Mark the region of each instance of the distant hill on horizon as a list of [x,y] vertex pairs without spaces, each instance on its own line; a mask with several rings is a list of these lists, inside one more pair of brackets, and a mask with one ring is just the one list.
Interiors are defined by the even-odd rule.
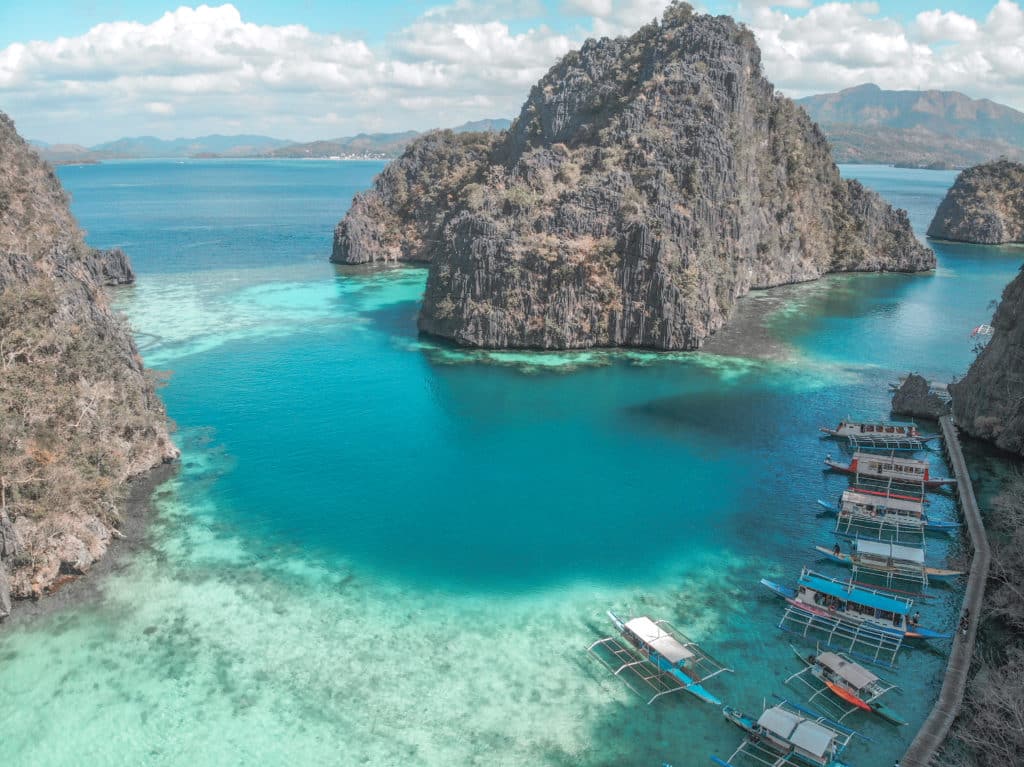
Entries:
[[[326,158],[335,157],[374,159],[388,159],[399,156],[408,143],[422,132],[411,130],[397,133],[358,134],[354,136],[302,143],[260,135],[226,135],[216,134],[192,138],[162,139],[152,136],[126,137],[88,147],[77,144],[57,144],[40,141],[30,142],[42,158],[55,164],[93,163],[114,159],[139,159],[236,157]],[[451,129],[456,132],[505,130],[511,125],[511,120],[496,118],[468,122]]]
[[265,136],[244,134],[234,135],[211,134],[206,136],[190,138],[162,139],[152,136],[127,137],[87,147],[79,144],[50,143],[34,140],[30,142],[42,158],[54,164],[92,163],[115,159],[182,158],[202,156],[243,157],[257,155],[294,142]]
[[[417,131],[407,131],[398,133],[359,134],[355,136],[296,144],[269,151],[266,156],[274,157],[309,158],[325,158],[336,157],[350,159],[392,159],[399,156],[411,141],[422,134]],[[512,121],[502,118],[493,118],[467,122],[451,129],[456,133],[488,131],[500,132],[509,128]]]
[[988,99],[974,99],[957,91],[919,90],[884,90],[873,84],[863,84],[836,92],[795,99],[825,132],[831,144],[836,162],[893,164],[916,167],[955,168],[966,167],[1003,156],[1013,159],[1024,159],[1024,113]]
[[221,156],[247,156],[265,152],[294,142],[266,136],[245,134],[235,135],[212,134],[207,136],[166,140],[151,136],[129,137],[99,144],[89,148],[95,153],[121,157],[190,157],[206,154],[215,154]]

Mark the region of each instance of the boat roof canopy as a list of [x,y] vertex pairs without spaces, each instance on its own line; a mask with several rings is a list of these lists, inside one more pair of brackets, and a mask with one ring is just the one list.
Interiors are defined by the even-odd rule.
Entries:
[[822,666],[830,670],[848,683],[857,691],[877,682],[879,678],[863,667],[844,658],[833,652],[819,653],[816,660]]
[[813,574],[804,574],[800,579],[799,584],[815,591],[883,611],[904,615],[910,612],[910,601],[881,594],[872,590],[855,587],[851,587],[844,583],[835,581]]
[[842,501],[862,505],[869,505],[878,508],[884,508],[919,513],[923,512],[923,503],[919,501],[880,494],[861,491],[854,489],[848,489],[843,492]]
[[671,663],[675,663],[695,657],[695,654],[686,647],[667,631],[648,617],[642,616],[627,621],[625,625],[630,631],[659,654]]
[[923,549],[884,542],[871,541],[862,539],[856,539],[856,546],[858,553],[864,554],[923,565],[925,560],[925,554]]
[[824,757],[828,752],[834,738],[834,732],[814,722],[807,720],[780,706],[775,706],[764,711],[757,722],[762,727],[819,758]]
[[872,454],[857,452],[853,454],[853,460],[861,460],[866,461],[870,460],[883,462],[894,465],[898,465],[923,469],[927,469],[930,465],[928,461],[912,458],[906,458],[894,456]]

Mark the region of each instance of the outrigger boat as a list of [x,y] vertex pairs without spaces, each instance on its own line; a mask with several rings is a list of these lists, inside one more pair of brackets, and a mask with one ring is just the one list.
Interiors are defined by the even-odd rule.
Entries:
[[948,581],[965,574],[961,571],[933,567],[925,565],[925,554],[923,548],[904,546],[889,542],[856,539],[853,543],[855,549],[849,553],[843,553],[838,546],[831,548],[819,545],[814,548],[825,557],[836,563],[853,567],[855,574],[859,568],[885,576],[891,580],[903,580],[919,582],[926,586],[930,580]]
[[916,459],[866,454],[858,451],[853,456],[849,464],[843,464],[832,459],[831,455],[826,457],[825,464],[833,470],[861,477],[899,482],[910,484],[921,484],[929,489],[957,483],[955,478],[931,477],[929,462]]
[[938,438],[938,434],[921,434],[915,424],[906,424],[867,422],[858,422],[843,420],[834,428],[820,427],[820,431],[833,438],[847,439],[852,445],[878,449],[909,450],[917,450],[925,448],[930,441]]
[[736,767],[744,756],[757,763],[774,767],[786,765],[807,765],[811,767],[848,767],[839,758],[856,732],[833,720],[783,699],[778,705],[765,708],[761,715],[756,719],[731,706],[723,706],[723,716],[746,733],[747,737],[726,761],[712,755],[711,760],[720,767]]
[[691,641],[664,620],[655,621],[645,615],[624,621],[611,611],[606,614],[629,646],[625,646],[614,637],[606,637],[591,644],[588,650],[617,676],[623,675],[628,686],[639,694],[643,695],[622,673],[626,672],[656,693],[646,702],[650,703],[663,695],[683,690],[706,702],[717,706],[723,703],[703,686],[705,681],[721,673],[732,670],[714,660],[695,643]]
[[805,655],[791,645],[791,649],[807,667],[788,678],[787,683],[795,679],[801,679],[808,673],[825,687],[812,696],[812,704],[815,697],[826,690],[842,701],[857,709],[873,713],[898,726],[906,725],[907,721],[891,709],[881,698],[886,693],[895,689],[895,685],[886,682],[870,671],[843,654],[832,652],[819,652],[815,654]]
[[833,513],[838,513],[840,520],[840,526],[861,523],[866,523],[880,527],[901,526],[936,532],[956,533],[960,527],[959,523],[932,518],[924,509],[925,502],[922,497],[910,494],[881,491],[860,487],[851,487],[843,492],[838,508],[834,505],[822,500],[817,501],[820,506]]
[[882,634],[904,639],[948,639],[951,635],[916,625],[910,617],[913,602],[909,599],[822,575],[805,567],[800,576],[797,589],[786,587],[766,579],[761,579],[761,584],[784,599],[792,607],[801,612],[833,621],[837,620]]

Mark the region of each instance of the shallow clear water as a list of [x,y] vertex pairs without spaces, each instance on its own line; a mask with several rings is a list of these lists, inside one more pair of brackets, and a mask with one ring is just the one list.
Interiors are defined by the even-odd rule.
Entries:
[[[846,481],[819,471],[825,451],[815,428],[849,413],[882,416],[887,409],[886,383],[910,368],[946,379],[963,371],[972,357],[969,329],[989,319],[990,305],[1024,259],[1021,249],[935,245],[941,264],[935,276],[852,275],[770,292],[773,309],[762,322],[784,352],[764,361],[699,354],[581,352],[561,355],[465,352],[418,340],[414,328],[424,269],[338,269],[326,263],[332,228],[354,192],[368,186],[380,163],[212,161],[108,164],[60,170],[92,245],[126,247],[139,273],[139,285],[118,293],[118,304],[131,318],[148,365],[173,371],[163,394],[184,451],[181,474],[161,489],[151,545],[104,582],[100,601],[0,632],[0,727],[7,764],[452,764],[697,765],[730,752],[740,739],[715,710],[690,698],[645,705],[585,653],[586,645],[608,632],[605,609],[670,619],[737,671],[709,684],[729,702],[755,712],[796,668],[785,636],[774,628],[781,606],[756,586],[761,575],[792,581],[815,543],[831,543],[831,521],[815,515],[815,499],[836,497]],[[857,166],[845,169],[908,210],[922,232],[954,174]],[[918,724],[937,693],[943,660],[941,646],[904,652],[896,678],[905,690],[892,704]],[[847,754],[854,765],[891,763],[913,735],[875,721],[853,719],[872,739]],[[922,611],[927,625],[952,626],[958,589],[939,590]],[[959,554],[959,543],[932,539],[928,555],[937,562]]]

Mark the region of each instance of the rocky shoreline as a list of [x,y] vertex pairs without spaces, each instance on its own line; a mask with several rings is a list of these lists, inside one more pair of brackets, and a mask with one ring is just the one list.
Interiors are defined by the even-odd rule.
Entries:
[[129,565],[134,555],[149,545],[150,526],[156,513],[156,493],[162,485],[176,476],[180,468],[179,464],[172,463],[159,466],[131,480],[127,485],[128,493],[121,514],[120,538],[114,538],[102,556],[98,558],[85,574],[70,577],[55,589],[36,599],[13,599],[11,613],[5,618],[0,618],[0,631],[27,624],[42,617],[64,610],[93,602],[102,596],[102,584],[107,575],[120,571]]
[[107,287],[132,284],[135,276],[125,252],[91,248],[70,210],[68,197],[55,173],[18,134],[12,121],[0,112],[0,618],[10,612],[12,599],[39,599],[92,569],[123,531],[122,505],[134,479],[178,458],[163,404],[156,392],[160,379],[144,366],[126,319],[111,308]]

